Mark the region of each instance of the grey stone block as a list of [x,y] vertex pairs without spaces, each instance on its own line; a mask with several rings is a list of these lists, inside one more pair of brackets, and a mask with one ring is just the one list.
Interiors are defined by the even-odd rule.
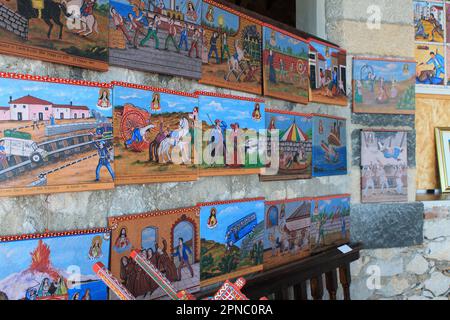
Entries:
[[351,210],[351,238],[352,242],[362,242],[365,249],[405,247],[422,244],[423,240],[424,208],[424,204],[415,202],[417,203],[367,204],[353,204]]

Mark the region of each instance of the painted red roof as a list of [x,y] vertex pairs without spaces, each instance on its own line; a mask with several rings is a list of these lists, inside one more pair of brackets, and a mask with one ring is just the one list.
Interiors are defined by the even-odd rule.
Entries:
[[317,51],[314,46],[312,46],[311,44],[309,45],[310,51],[314,52],[318,52]]
[[8,111],[7,110],[9,111],[10,107],[6,107],[0,106],[0,110]]
[[29,95],[25,96],[11,101],[10,103],[13,104],[21,104],[40,105],[52,105],[52,103],[48,101]]
[[68,105],[64,104],[54,104],[53,107],[58,108],[67,108],[73,110],[87,110],[88,112],[89,108],[85,106]]

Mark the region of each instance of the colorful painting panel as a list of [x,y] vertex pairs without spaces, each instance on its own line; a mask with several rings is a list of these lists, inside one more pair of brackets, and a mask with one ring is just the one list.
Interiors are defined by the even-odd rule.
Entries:
[[423,1],[413,1],[414,11],[415,37],[415,41],[427,42],[431,42],[444,43],[444,30],[443,28],[446,18],[444,14],[444,5],[443,3]]
[[194,145],[193,140],[195,124],[197,123],[198,111],[197,105],[198,101],[197,95],[156,88],[115,82],[113,91],[115,136],[116,160],[115,167],[117,171],[117,184],[129,184],[159,182],[190,181],[198,179],[198,169],[194,162]]
[[321,115],[314,115],[313,126],[313,177],[340,175],[344,175],[347,174],[347,157],[346,126],[346,122],[344,118],[340,118]]
[[63,64],[102,71],[108,71],[108,16],[109,4],[108,0],[70,0],[62,3],[54,0],[7,0],[0,3],[0,13],[2,17],[2,24],[0,24],[0,53]]
[[201,287],[220,282],[263,270],[264,235],[264,198],[257,198],[255,199],[246,199],[238,201],[230,201],[199,204],[200,208],[201,260]]
[[416,65],[415,61],[360,58],[354,58],[353,63],[353,111],[359,113],[407,114],[414,114],[415,110],[415,89]]
[[[278,165],[272,169],[272,164],[268,164],[264,174],[260,177],[262,181],[292,180],[297,179],[308,179],[312,177],[312,152],[313,124],[312,115],[285,111],[271,110],[266,109],[266,126],[268,133],[267,146],[268,150],[267,154],[268,158],[272,158],[272,138],[278,140],[279,146],[279,158]],[[278,136],[273,138],[270,130],[278,130]]]
[[202,12],[203,43],[202,58],[203,65],[201,83],[257,94],[262,94],[262,26],[259,21],[211,0],[204,0]]
[[108,290],[105,284],[97,277],[92,268],[93,263],[101,262],[108,267],[109,262],[110,233],[106,228],[101,230],[79,231],[48,234],[40,234],[0,238],[0,295],[10,300],[108,300]]
[[111,90],[110,85],[83,81],[3,73],[0,76],[0,152],[0,166],[1,196],[26,195],[33,194],[106,189],[113,188],[115,174],[113,168],[114,155],[112,143],[112,105],[110,101]]
[[350,241],[350,195],[340,195],[336,196],[317,198],[312,201],[310,238],[310,242],[312,253],[320,252],[332,247],[336,247]]
[[201,123],[202,133],[202,159],[200,176],[252,174],[258,174],[265,164],[265,159],[263,150],[261,150],[259,140],[261,139],[260,130],[265,129],[265,109],[264,100],[228,95],[224,95],[205,92],[197,92],[199,95],[199,119]]
[[264,263],[264,269],[271,269],[303,258],[309,256],[310,252],[310,231],[311,221],[312,199],[293,199],[281,201],[266,202],[265,207]]
[[263,61],[264,95],[299,103],[307,104],[309,100],[309,45],[307,41],[272,26],[264,26],[263,31]]
[[201,77],[202,57],[202,36],[203,32],[199,25],[201,16],[201,0],[145,0],[139,1],[129,0],[111,0],[109,14],[110,19],[109,30],[110,63],[117,66],[146,71],[198,79]]
[[361,136],[361,162],[362,170],[361,174],[362,180],[362,203],[385,202],[408,202],[408,178],[407,147],[407,132],[403,131],[362,131]]
[[337,47],[332,46],[326,43],[313,39],[309,39],[310,48],[309,51],[310,57],[309,62],[310,74],[310,93],[309,97],[311,102],[323,103],[327,104],[347,106],[348,101],[347,97],[346,62],[346,51]]
[[164,211],[159,211],[133,215],[110,218],[108,223],[113,230],[111,237],[111,271],[138,300],[165,300],[169,298],[153,279],[130,258],[131,251],[136,250],[163,273],[177,291],[185,290],[191,293],[199,291],[200,261],[199,209],[196,207]]
[[415,53],[417,65],[416,66],[416,84],[435,85],[443,85],[445,80],[445,68],[444,49],[445,49],[443,45],[427,44],[416,44],[416,48]]

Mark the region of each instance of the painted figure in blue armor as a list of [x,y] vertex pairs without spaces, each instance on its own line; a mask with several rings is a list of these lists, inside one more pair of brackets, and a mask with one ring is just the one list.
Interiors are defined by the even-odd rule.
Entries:
[[400,161],[400,159],[399,158],[403,150],[401,148],[397,147],[390,148],[386,147],[380,142],[379,143],[379,147],[385,158],[389,159],[390,158]]
[[217,42],[219,38],[219,34],[216,32],[214,32],[211,37],[210,40],[210,49],[208,55],[208,63],[214,53],[215,55],[216,63],[219,64],[220,64],[219,54],[218,51],[217,46]]
[[[434,65],[435,75],[436,78],[438,78],[442,75],[445,74],[445,61],[443,56],[437,53],[431,52],[430,53],[431,58],[428,60],[426,64],[430,65]],[[423,63],[420,64],[423,65]]]
[[102,166],[106,167],[111,176],[114,181],[115,179],[115,175],[110,162],[110,153],[104,141],[101,141],[95,144],[97,148],[99,159],[99,161],[96,170],[96,180],[94,181],[100,181],[100,173]]
[[126,140],[125,145],[126,148],[135,142],[139,143],[144,141],[145,139],[145,134],[155,127],[152,125],[147,126],[142,128],[134,128],[132,132],[132,135],[130,139]]
[[179,265],[177,269],[178,281],[182,280],[182,277],[181,272],[183,267],[186,267],[190,271],[191,277],[194,277],[194,273],[193,269],[189,260],[190,255],[192,255],[192,251],[189,246],[184,243],[184,239],[183,238],[179,238],[179,243],[176,249],[175,253],[173,253],[173,257],[178,257],[179,261]]
[[269,81],[272,83],[277,83],[276,74],[275,63],[274,58],[274,54],[272,50],[270,50],[269,57],[268,56],[269,72]]
[[188,46],[189,48],[188,41],[188,30],[186,22],[185,24],[184,22],[180,37],[179,44],[178,46],[181,51],[182,48],[184,44],[184,50],[187,51],[188,51]]

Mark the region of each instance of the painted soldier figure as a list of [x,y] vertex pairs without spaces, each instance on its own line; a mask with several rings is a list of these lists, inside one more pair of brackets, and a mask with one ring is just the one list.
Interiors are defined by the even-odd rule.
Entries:
[[107,147],[104,141],[100,141],[95,143],[98,152],[99,160],[96,170],[96,180],[94,181],[100,181],[100,173],[102,166],[106,167],[111,176],[114,181],[115,179],[115,175],[110,162],[111,158],[110,152]]

